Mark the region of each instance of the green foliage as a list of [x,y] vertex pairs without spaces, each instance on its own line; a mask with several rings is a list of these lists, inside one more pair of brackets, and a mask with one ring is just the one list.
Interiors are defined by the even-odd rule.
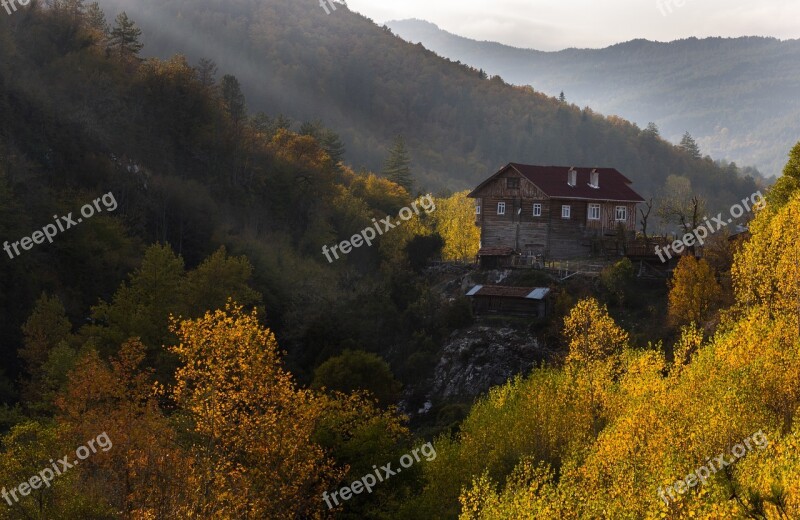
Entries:
[[247,111],[245,98],[241,90],[240,84],[237,78],[231,75],[224,75],[221,81],[221,92],[224,103],[229,115],[233,121],[237,127],[246,117]]
[[[110,30],[109,47],[120,59],[132,58],[136,58],[141,50],[145,46],[138,40],[141,36],[142,32],[133,21],[129,19],[126,13],[122,12],[116,17],[114,27]],[[98,23],[99,20],[93,20],[93,23]],[[94,16],[98,16],[95,11]]]
[[702,155],[699,147],[694,139],[688,131],[683,135],[679,145],[681,149],[682,149],[694,159],[701,159]]
[[382,172],[389,180],[405,188],[408,193],[412,193],[413,183],[413,179],[410,168],[411,160],[403,137],[398,135],[395,139],[385,163]]
[[600,274],[600,282],[604,290],[608,292],[616,303],[622,306],[630,293],[635,277],[635,273],[633,265],[629,259],[626,258],[616,263],[612,266],[606,267]]
[[770,189],[767,196],[768,205],[772,208],[777,209],[785,205],[800,189],[800,141],[793,148],[790,153],[790,158],[783,171],[783,174]]
[[441,258],[441,254],[445,243],[441,236],[438,234],[416,236],[410,240],[406,246],[406,251],[411,267],[415,272],[419,272],[427,266],[430,261]]
[[378,355],[361,351],[346,350],[340,355],[329,359],[315,369],[312,387],[318,389],[323,388],[344,393],[352,393],[356,391],[366,391],[376,398],[381,405],[386,406],[395,404],[399,397],[401,385],[394,377],[388,364]]

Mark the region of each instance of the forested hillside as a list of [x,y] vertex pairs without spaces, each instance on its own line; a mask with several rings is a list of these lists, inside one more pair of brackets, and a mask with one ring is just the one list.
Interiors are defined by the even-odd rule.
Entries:
[[557,52],[546,52],[511,47],[491,42],[481,42],[451,34],[430,23],[418,20],[387,21],[394,32],[410,42],[419,42],[439,55],[477,67],[517,85],[530,85],[539,91],[555,97],[564,92],[568,101],[607,114],[615,114],[644,126],[652,120],[660,126],[663,136],[677,144],[687,130],[694,136],[704,154],[758,168],[767,176],[778,175],[784,164],[784,151],[795,144],[800,128],[800,41],[758,37],[689,39],[665,43],[636,40],[601,49],[569,49]]
[[[406,383],[424,376],[438,337],[448,332],[447,317],[452,307],[433,301],[411,267],[441,250],[445,258],[470,258],[477,249],[477,230],[467,233],[452,226],[453,219],[471,218],[473,205],[462,194],[429,200],[436,209],[416,215],[405,224],[331,264],[320,250],[373,225],[372,219],[396,214],[415,199],[403,187],[368,172],[357,174],[340,162],[344,149],[335,131],[307,123],[298,134],[287,129],[293,122],[282,117],[248,117],[239,81],[233,76],[217,76],[207,67],[194,68],[180,55],[165,61],[139,59],[139,44],[106,34],[101,11],[84,14],[66,4],[49,10],[37,6],[11,19],[0,18],[0,81],[0,233],[8,244],[0,273],[0,339],[5,373],[0,388],[5,402],[15,402],[22,396],[12,382],[38,376],[48,353],[38,351],[33,362],[17,352],[31,347],[21,327],[38,305],[63,316],[54,337],[43,338],[36,350],[59,344],[68,330],[80,330],[79,338],[67,342],[77,351],[86,340],[109,355],[129,336],[139,336],[148,349],[148,359],[160,375],[170,374],[175,359],[158,351],[175,337],[168,332],[169,314],[191,318],[224,305],[230,296],[240,304],[268,309],[262,317],[276,332],[295,372],[309,382],[313,368],[348,348],[378,353],[389,359],[396,374]],[[108,193],[118,206],[67,229],[53,241],[13,256],[12,243],[54,221],[54,214],[78,219],[82,205]],[[435,235],[443,240],[437,249],[408,249],[409,241]],[[110,24],[136,32],[135,22],[123,16]]]
[[635,188],[647,197],[659,191],[670,174],[689,176],[695,189],[721,208],[753,192],[753,182],[738,177],[735,168],[718,168],[708,161],[698,160],[618,117],[605,118],[589,109],[568,105],[527,88],[514,88],[498,78],[488,80],[477,70],[442,59],[422,47],[409,44],[343,6],[328,15],[312,2],[237,0],[222,3],[203,0],[171,0],[142,2],[132,5],[114,0],[103,0],[101,4],[116,12],[123,8],[141,24],[149,51],[165,57],[181,51],[195,63],[202,58],[214,59],[222,72],[234,74],[242,81],[251,109],[284,114],[298,121],[319,119],[342,134],[351,164],[378,170],[395,135],[404,134],[411,150],[416,174],[430,189],[469,189],[508,162],[616,167],[635,182]]
[[[531,127],[555,153],[605,153],[616,159],[687,166],[696,185],[715,190],[717,204],[755,183],[680,150],[619,120],[609,121],[441,60],[378,29],[374,39],[353,37],[349,55],[330,49],[352,74],[326,86],[332,98],[358,88],[369,105],[349,97],[362,126],[340,114],[348,140],[325,118],[322,100],[264,86],[282,104],[272,111],[253,115],[248,95],[260,89],[231,72],[206,60],[146,58],[137,18],[78,0],[22,6],[0,24],[0,520],[216,519],[391,519],[644,518],[783,519],[800,517],[800,420],[800,269],[800,142],[750,227],[750,235],[710,237],[702,259],[683,255],[672,278],[640,279],[630,259],[613,259],[596,278],[559,278],[543,269],[484,271],[472,267],[480,238],[467,192],[416,195],[424,180],[410,174],[403,140],[393,136],[391,153],[376,149],[383,174],[350,167],[351,158],[393,134],[404,133],[418,161],[449,160],[455,143],[421,143],[450,135],[477,136],[471,146],[504,146],[505,126],[483,129],[493,113],[514,120],[516,107],[532,106]],[[208,18],[208,30],[182,33],[188,44],[206,42],[216,28],[268,42],[278,64],[274,75],[303,76],[314,94],[323,86],[311,64],[325,47],[305,48],[302,34],[324,34],[317,6],[301,18],[293,3],[231,3],[231,17]],[[471,402],[430,395],[432,374],[446,361],[442,347],[450,342],[450,369],[469,363],[474,372],[494,372],[523,344],[487,352],[493,331],[533,338],[549,356]],[[550,317],[490,316],[477,325],[465,286],[513,281],[552,288]],[[462,118],[440,101],[455,91],[479,105],[457,133],[441,131]],[[263,32],[238,24],[258,4]],[[400,128],[367,117],[369,111],[396,113]],[[341,8],[349,22],[373,35],[372,25]],[[401,125],[439,116],[415,134]],[[457,340],[479,329],[481,339],[462,349]],[[288,118],[286,108],[310,111],[307,121]],[[379,80],[364,82],[368,65],[383,70]],[[568,138],[574,130],[583,144],[564,144],[548,132]],[[672,170],[667,166],[640,177],[642,184]],[[727,463],[712,473],[707,464],[720,453]],[[417,66],[416,88],[401,75]],[[676,482],[697,471],[693,485]],[[456,154],[458,164],[481,164]],[[673,177],[667,185],[688,188]]]

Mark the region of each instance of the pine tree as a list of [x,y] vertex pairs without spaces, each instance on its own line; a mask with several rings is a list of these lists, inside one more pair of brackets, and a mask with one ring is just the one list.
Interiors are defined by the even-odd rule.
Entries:
[[221,82],[222,96],[226,107],[234,123],[238,126],[245,118],[247,113],[245,98],[241,90],[240,84],[237,78],[231,75],[224,75]]
[[216,81],[217,67],[216,63],[213,60],[202,58],[195,69],[197,72],[199,81],[205,88],[209,89],[213,87]]
[[559,102],[563,104],[567,103],[566,102],[566,97],[564,92],[562,90],[559,96]]
[[686,152],[692,157],[696,159],[701,159],[702,155],[698,145],[689,132],[687,131],[684,135],[680,143],[680,148]]
[[345,150],[345,146],[338,134],[332,130],[326,129],[321,137],[320,142],[322,146],[331,158],[334,163],[338,165],[340,163],[344,160]]
[[110,43],[109,47],[117,52],[122,59],[129,57],[137,58],[138,54],[144,46],[139,41],[142,32],[133,21],[129,19],[126,13],[123,12],[115,18],[115,25],[111,32]]
[[413,180],[410,168],[411,161],[403,137],[398,135],[394,143],[383,169],[383,173],[388,179],[405,188],[410,195],[413,187]]
[[648,123],[647,127],[644,131],[645,135],[649,137],[657,138],[660,137],[660,131],[658,127],[655,122],[651,122],[649,123]]
[[86,10],[85,23],[88,28],[97,32],[105,37],[108,33],[109,30],[106,19],[105,14],[97,2],[93,2]]

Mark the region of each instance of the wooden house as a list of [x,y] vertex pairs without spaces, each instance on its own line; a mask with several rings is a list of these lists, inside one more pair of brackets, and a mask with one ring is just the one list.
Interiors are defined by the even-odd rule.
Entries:
[[547,288],[476,285],[467,292],[467,296],[471,299],[473,312],[476,316],[490,314],[525,316],[544,318],[549,314],[551,306],[549,295],[551,291]]
[[583,168],[552,166],[536,166],[510,163],[478,186],[469,196],[475,199],[476,224],[481,228],[481,249],[478,255],[484,268],[507,265],[513,255],[542,255],[551,259],[565,259],[589,256],[592,251],[592,239],[623,234],[629,241],[635,238],[637,204],[645,200],[630,187],[631,181],[614,168]]

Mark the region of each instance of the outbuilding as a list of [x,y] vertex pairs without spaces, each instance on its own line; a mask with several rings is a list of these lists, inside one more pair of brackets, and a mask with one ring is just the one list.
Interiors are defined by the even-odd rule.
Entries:
[[476,315],[494,314],[536,317],[545,318],[549,313],[551,308],[549,296],[551,292],[549,288],[496,286],[488,285],[476,285],[465,294],[471,299],[473,312]]

